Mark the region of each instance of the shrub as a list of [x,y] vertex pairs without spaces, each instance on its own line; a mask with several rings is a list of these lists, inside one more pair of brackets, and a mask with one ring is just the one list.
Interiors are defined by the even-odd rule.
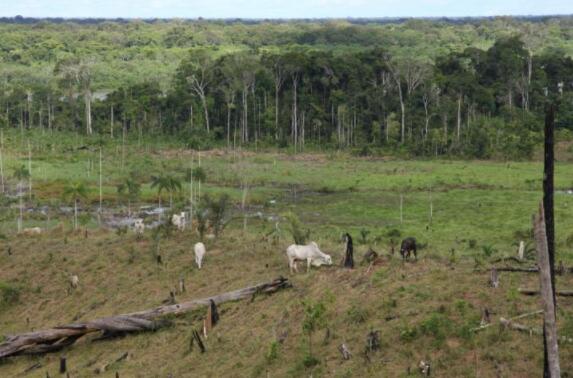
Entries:
[[390,229],[386,234],[387,237],[392,238],[398,238],[402,235],[401,234],[400,230],[396,229]]
[[362,244],[366,244],[368,241],[368,235],[370,234],[370,230],[363,228],[360,230],[361,242]]
[[306,244],[307,239],[310,237],[310,229],[303,230],[304,227],[297,215],[291,212],[288,212],[282,215],[286,219],[288,226],[288,230],[294,240],[294,244],[299,244],[301,245]]
[[3,282],[0,282],[0,309],[1,309],[19,302],[21,291],[22,290],[14,285]]
[[280,346],[280,345],[277,341],[273,341],[270,345],[269,349],[266,355],[266,359],[269,363],[277,359],[279,354]]
[[352,305],[350,309],[347,311],[346,315],[346,319],[348,323],[353,324],[359,324],[363,323],[367,321],[369,315],[367,310],[357,305]]
[[494,254],[497,253],[497,249],[493,248],[495,247],[491,245],[483,245],[482,248],[482,250],[485,256],[489,258],[490,257]]
[[451,324],[450,320],[443,314],[437,312],[433,312],[426,320],[424,320],[420,326],[421,333],[425,335],[429,335],[434,337],[438,345],[441,345],[445,340]]
[[415,340],[418,334],[418,331],[416,327],[413,327],[405,326],[401,328],[400,333],[400,339],[407,342]]
[[569,234],[566,240],[566,246],[570,248],[573,247],[573,233],[572,233],[570,234]]
[[472,249],[476,248],[477,244],[477,241],[474,239],[469,239],[468,241],[468,245],[470,249]]
[[208,196],[205,196],[205,200],[207,209],[208,220],[213,228],[213,231],[216,237],[218,237],[228,222],[226,218],[229,206],[229,196],[226,194],[222,194],[217,200],[212,199]]

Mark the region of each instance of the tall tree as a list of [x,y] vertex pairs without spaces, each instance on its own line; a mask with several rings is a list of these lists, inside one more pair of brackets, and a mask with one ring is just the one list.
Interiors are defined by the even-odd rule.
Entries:
[[210,133],[209,107],[208,104],[208,90],[209,90],[213,80],[215,66],[215,62],[210,52],[204,49],[191,51],[189,56],[182,61],[178,69],[178,75],[186,81],[194,95],[200,99],[204,112],[205,129]]

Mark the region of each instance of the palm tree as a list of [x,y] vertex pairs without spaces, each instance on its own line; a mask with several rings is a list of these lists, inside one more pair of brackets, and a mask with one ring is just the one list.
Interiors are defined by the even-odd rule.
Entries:
[[20,202],[19,209],[19,217],[17,223],[18,232],[22,232],[23,212],[23,196],[22,189],[25,184],[23,183],[30,177],[30,173],[26,167],[23,165],[15,170],[13,176],[18,182],[18,187],[17,185],[18,190],[19,204]]
[[136,201],[138,199],[140,192],[140,188],[141,184],[134,178],[134,175],[130,175],[122,180],[117,186],[117,192],[120,198],[127,202],[128,206],[128,216],[131,216],[131,212],[130,210],[132,201]]
[[74,201],[74,230],[78,229],[77,228],[78,222],[78,202],[82,199],[86,199],[88,195],[89,190],[84,182],[73,182],[75,183],[70,183],[64,188],[63,192],[63,196],[65,200],[70,199]]
[[164,190],[168,192],[170,196],[170,207],[172,207],[173,192],[181,191],[182,186],[181,181],[177,178],[173,176],[169,175],[161,175],[159,176],[152,176],[151,188],[157,188],[158,194],[158,204],[161,209],[161,192]]

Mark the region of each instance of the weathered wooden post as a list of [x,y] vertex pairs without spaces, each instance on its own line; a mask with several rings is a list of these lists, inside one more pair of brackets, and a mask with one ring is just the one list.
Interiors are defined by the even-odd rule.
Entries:
[[556,325],[555,300],[555,294],[552,287],[552,277],[551,273],[546,232],[543,203],[541,203],[537,217],[534,218],[534,225],[537,254],[540,276],[540,287],[544,313],[544,346],[546,359],[544,369],[544,375],[553,378],[560,377],[560,372],[558,348],[558,341]]

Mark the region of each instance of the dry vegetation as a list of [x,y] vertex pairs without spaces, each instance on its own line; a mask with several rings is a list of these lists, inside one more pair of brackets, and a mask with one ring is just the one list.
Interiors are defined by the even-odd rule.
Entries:
[[[206,340],[207,354],[189,348],[192,328],[200,328],[205,311],[197,311],[184,317],[171,319],[171,324],[154,332],[95,342],[83,340],[63,352],[41,357],[16,357],[3,362],[0,368],[1,376],[15,376],[38,362],[42,366],[26,374],[31,377],[56,376],[60,355],[67,356],[71,376],[92,376],[97,368],[129,352],[130,358],[108,367],[108,376],[117,370],[122,377],[172,376],[309,376],[364,376],[369,375],[416,376],[419,360],[430,360],[435,376],[538,376],[542,365],[542,338],[493,327],[475,334],[469,329],[479,325],[482,310],[485,306],[493,313],[492,321],[540,309],[538,298],[518,295],[517,287],[537,287],[538,280],[535,274],[501,273],[500,288],[494,289],[488,286],[489,273],[484,266],[475,271],[475,261],[468,258],[445,257],[422,250],[420,261],[403,264],[398,257],[387,259],[370,270],[364,265],[350,272],[335,266],[289,277],[295,288],[272,295],[220,306],[221,320]],[[197,237],[187,232],[162,240],[160,248],[164,263],[158,266],[153,257],[153,241],[149,238],[139,241],[132,235],[120,236],[108,231],[93,232],[85,239],[83,233],[71,234],[56,230],[35,238],[15,237],[10,243],[13,255],[1,254],[2,280],[11,284],[20,294],[18,299],[2,307],[0,317],[3,333],[11,334],[63,323],[149,308],[160,305],[182,275],[186,278],[187,292],[175,298],[180,301],[207,296],[275,278],[288,272],[283,254],[287,241],[282,239],[278,246],[263,240],[257,235],[232,231],[218,241],[208,243],[204,269],[199,271],[193,266],[192,245]],[[306,367],[307,336],[302,333],[303,299],[324,303],[326,324],[313,335],[313,350],[320,363]],[[573,298],[561,298],[559,322],[563,334],[573,331],[571,315]],[[371,330],[381,330],[381,350],[370,355],[370,363],[365,360],[366,334]],[[334,261],[340,261],[343,248],[336,239],[320,240],[324,250],[333,253]],[[573,344],[561,344],[563,371],[573,370]],[[350,361],[343,361],[337,348],[344,341],[354,355]],[[68,276],[76,273],[80,278],[80,288],[68,294]],[[573,277],[564,275],[558,282],[559,287],[572,287]],[[539,317],[521,321],[539,327],[542,321]],[[366,246],[358,246],[358,256],[365,252]],[[276,341],[286,333],[283,344]],[[380,253],[388,247],[380,245]]]

